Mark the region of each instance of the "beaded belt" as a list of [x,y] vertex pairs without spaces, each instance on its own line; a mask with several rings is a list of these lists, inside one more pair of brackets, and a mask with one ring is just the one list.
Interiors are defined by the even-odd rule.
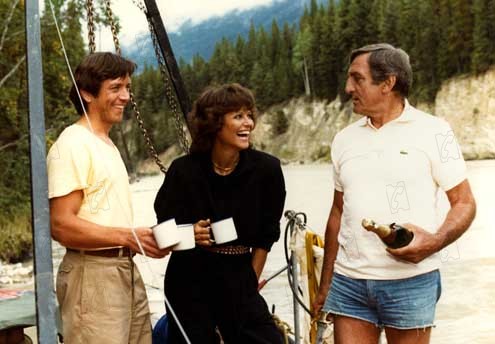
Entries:
[[237,246],[218,246],[220,247],[212,246],[204,246],[203,248],[208,251],[211,252],[222,254],[231,255],[240,255],[250,253],[251,251],[250,247],[239,245],[235,245]]
[[73,252],[82,254],[87,255],[103,257],[132,257],[136,254],[127,247],[121,247],[119,248],[114,248],[99,250],[80,250],[68,248],[67,249],[68,252]]

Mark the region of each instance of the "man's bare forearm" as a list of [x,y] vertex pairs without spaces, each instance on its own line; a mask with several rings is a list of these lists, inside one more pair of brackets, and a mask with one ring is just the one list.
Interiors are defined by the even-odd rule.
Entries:
[[467,180],[466,180],[448,192],[447,193],[451,207],[448,213],[445,220],[435,235],[438,240],[437,252],[457,240],[470,226],[476,214],[476,204]]
[[129,229],[112,227],[105,227],[85,220],[73,215],[68,214],[65,216],[52,219],[52,237],[66,247],[81,249],[95,249],[103,247],[122,246],[128,246],[132,234]]
[[325,238],[324,257],[319,289],[326,292],[328,291],[331,281],[333,273],[334,263],[337,255],[338,247],[338,243],[337,239],[339,231],[340,225],[340,217],[338,218],[335,216],[330,215],[325,234]]
[[[69,248],[80,249],[94,249],[118,246],[123,246],[128,247],[135,252],[141,252],[140,248],[130,228],[112,227],[99,225],[81,218],[77,215],[82,203],[83,195],[82,190],[77,190],[67,195],[50,199],[51,227],[51,232],[52,238],[64,246]],[[151,229],[144,227],[135,228],[135,233],[142,247],[147,255],[154,258],[159,258],[169,253],[169,249],[160,250],[157,246]]]

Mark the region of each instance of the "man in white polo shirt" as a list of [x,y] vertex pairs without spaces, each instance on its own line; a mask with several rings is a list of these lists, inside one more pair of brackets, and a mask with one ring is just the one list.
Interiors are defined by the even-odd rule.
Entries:
[[[352,99],[354,111],[364,117],[337,133],[331,148],[335,187],[334,198],[326,229],[324,263],[319,290],[314,306],[315,313],[322,309],[333,316],[335,343],[378,343],[381,328],[385,328],[388,343],[415,344],[429,343],[431,328],[434,324],[435,307],[441,291],[439,271],[440,257],[435,254],[456,240],[467,230],[475,215],[475,202],[466,177],[466,167],[451,128],[445,121],[414,108],[407,101],[412,75],[409,57],[404,51],[387,44],[372,44],[351,52],[346,88]],[[362,218],[370,218],[382,224],[399,223],[413,232],[414,238],[406,247],[388,250],[375,233],[366,231],[361,225]],[[445,192],[451,207],[445,218],[440,220],[436,210],[438,191]]]

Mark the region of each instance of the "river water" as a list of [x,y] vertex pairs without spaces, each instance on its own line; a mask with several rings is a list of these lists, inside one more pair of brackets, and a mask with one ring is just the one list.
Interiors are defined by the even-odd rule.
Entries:
[[[442,263],[442,295],[438,304],[436,318],[437,327],[433,330],[431,344],[462,344],[466,343],[495,344],[495,232],[493,226],[495,222],[495,160],[468,161],[468,177],[477,202],[477,216],[470,229],[455,243],[437,254]],[[302,165],[283,167],[286,183],[287,197],[285,208],[307,213],[308,227],[319,234],[323,235],[327,218],[332,200],[333,188],[330,165]],[[133,197],[137,225],[153,225],[155,217],[152,205],[157,191],[163,180],[163,176],[155,176],[142,179],[132,185]],[[261,291],[269,306],[275,305],[277,315],[292,325],[293,320],[292,305],[292,295],[287,282],[287,274],[283,273],[268,283]],[[163,289],[163,275],[168,258],[157,260],[149,260],[145,265],[145,259],[139,256],[136,260],[147,283]],[[273,248],[268,258],[262,278],[268,277],[285,265],[283,244],[281,239]],[[147,287],[154,320],[164,312],[162,291]],[[439,206],[445,212],[448,204],[445,197]],[[282,234],[287,222],[282,218],[281,224]]]
[[[495,222],[495,160],[468,161],[468,177],[477,202],[477,215],[470,229],[455,243],[437,255],[443,264],[441,269],[443,289],[437,308],[436,321],[437,326],[432,333],[431,344],[495,344],[495,232],[493,226]],[[285,208],[307,213],[308,227],[322,236],[332,200],[333,190],[331,165],[317,165],[287,166],[283,168],[286,184],[287,196]],[[164,312],[163,279],[168,257],[158,260],[147,259],[138,255],[135,260],[139,266],[147,287],[153,321],[157,320]],[[134,207],[136,225],[152,225],[156,222],[152,204],[163,179],[163,175],[144,178],[131,185]],[[261,292],[270,307],[275,304],[277,315],[289,324],[293,324],[292,295],[287,282],[287,274],[283,273],[266,284]],[[273,246],[261,278],[266,278],[286,265],[282,239]],[[63,248],[54,242],[53,262],[55,271],[64,252]],[[445,197],[439,206],[445,209],[448,203]],[[281,225],[282,234],[287,222],[282,218]],[[30,329],[30,336],[35,337],[34,329]],[[26,288],[32,288],[32,283]]]

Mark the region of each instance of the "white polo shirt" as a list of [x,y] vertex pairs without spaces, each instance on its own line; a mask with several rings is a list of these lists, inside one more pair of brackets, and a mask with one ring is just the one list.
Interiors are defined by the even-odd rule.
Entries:
[[335,272],[354,278],[377,279],[397,279],[410,277],[437,269],[440,264],[440,257],[436,255],[430,256],[418,264],[409,263],[395,258],[386,252],[385,247],[376,234],[366,231],[361,225],[362,218],[370,218],[379,223],[412,223],[432,233],[436,232],[444,219],[437,214],[437,199],[439,190],[447,191],[466,179],[466,165],[452,130],[447,122],[412,107],[406,100],[404,110],[399,117],[378,129],[374,128],[368,117],[364,117],[342,130],[336,135],[332,144],[331,154],[334,171],[335,189],[344,193],[344,204],[340,230],[338,237],[339,248],[335,265]]

